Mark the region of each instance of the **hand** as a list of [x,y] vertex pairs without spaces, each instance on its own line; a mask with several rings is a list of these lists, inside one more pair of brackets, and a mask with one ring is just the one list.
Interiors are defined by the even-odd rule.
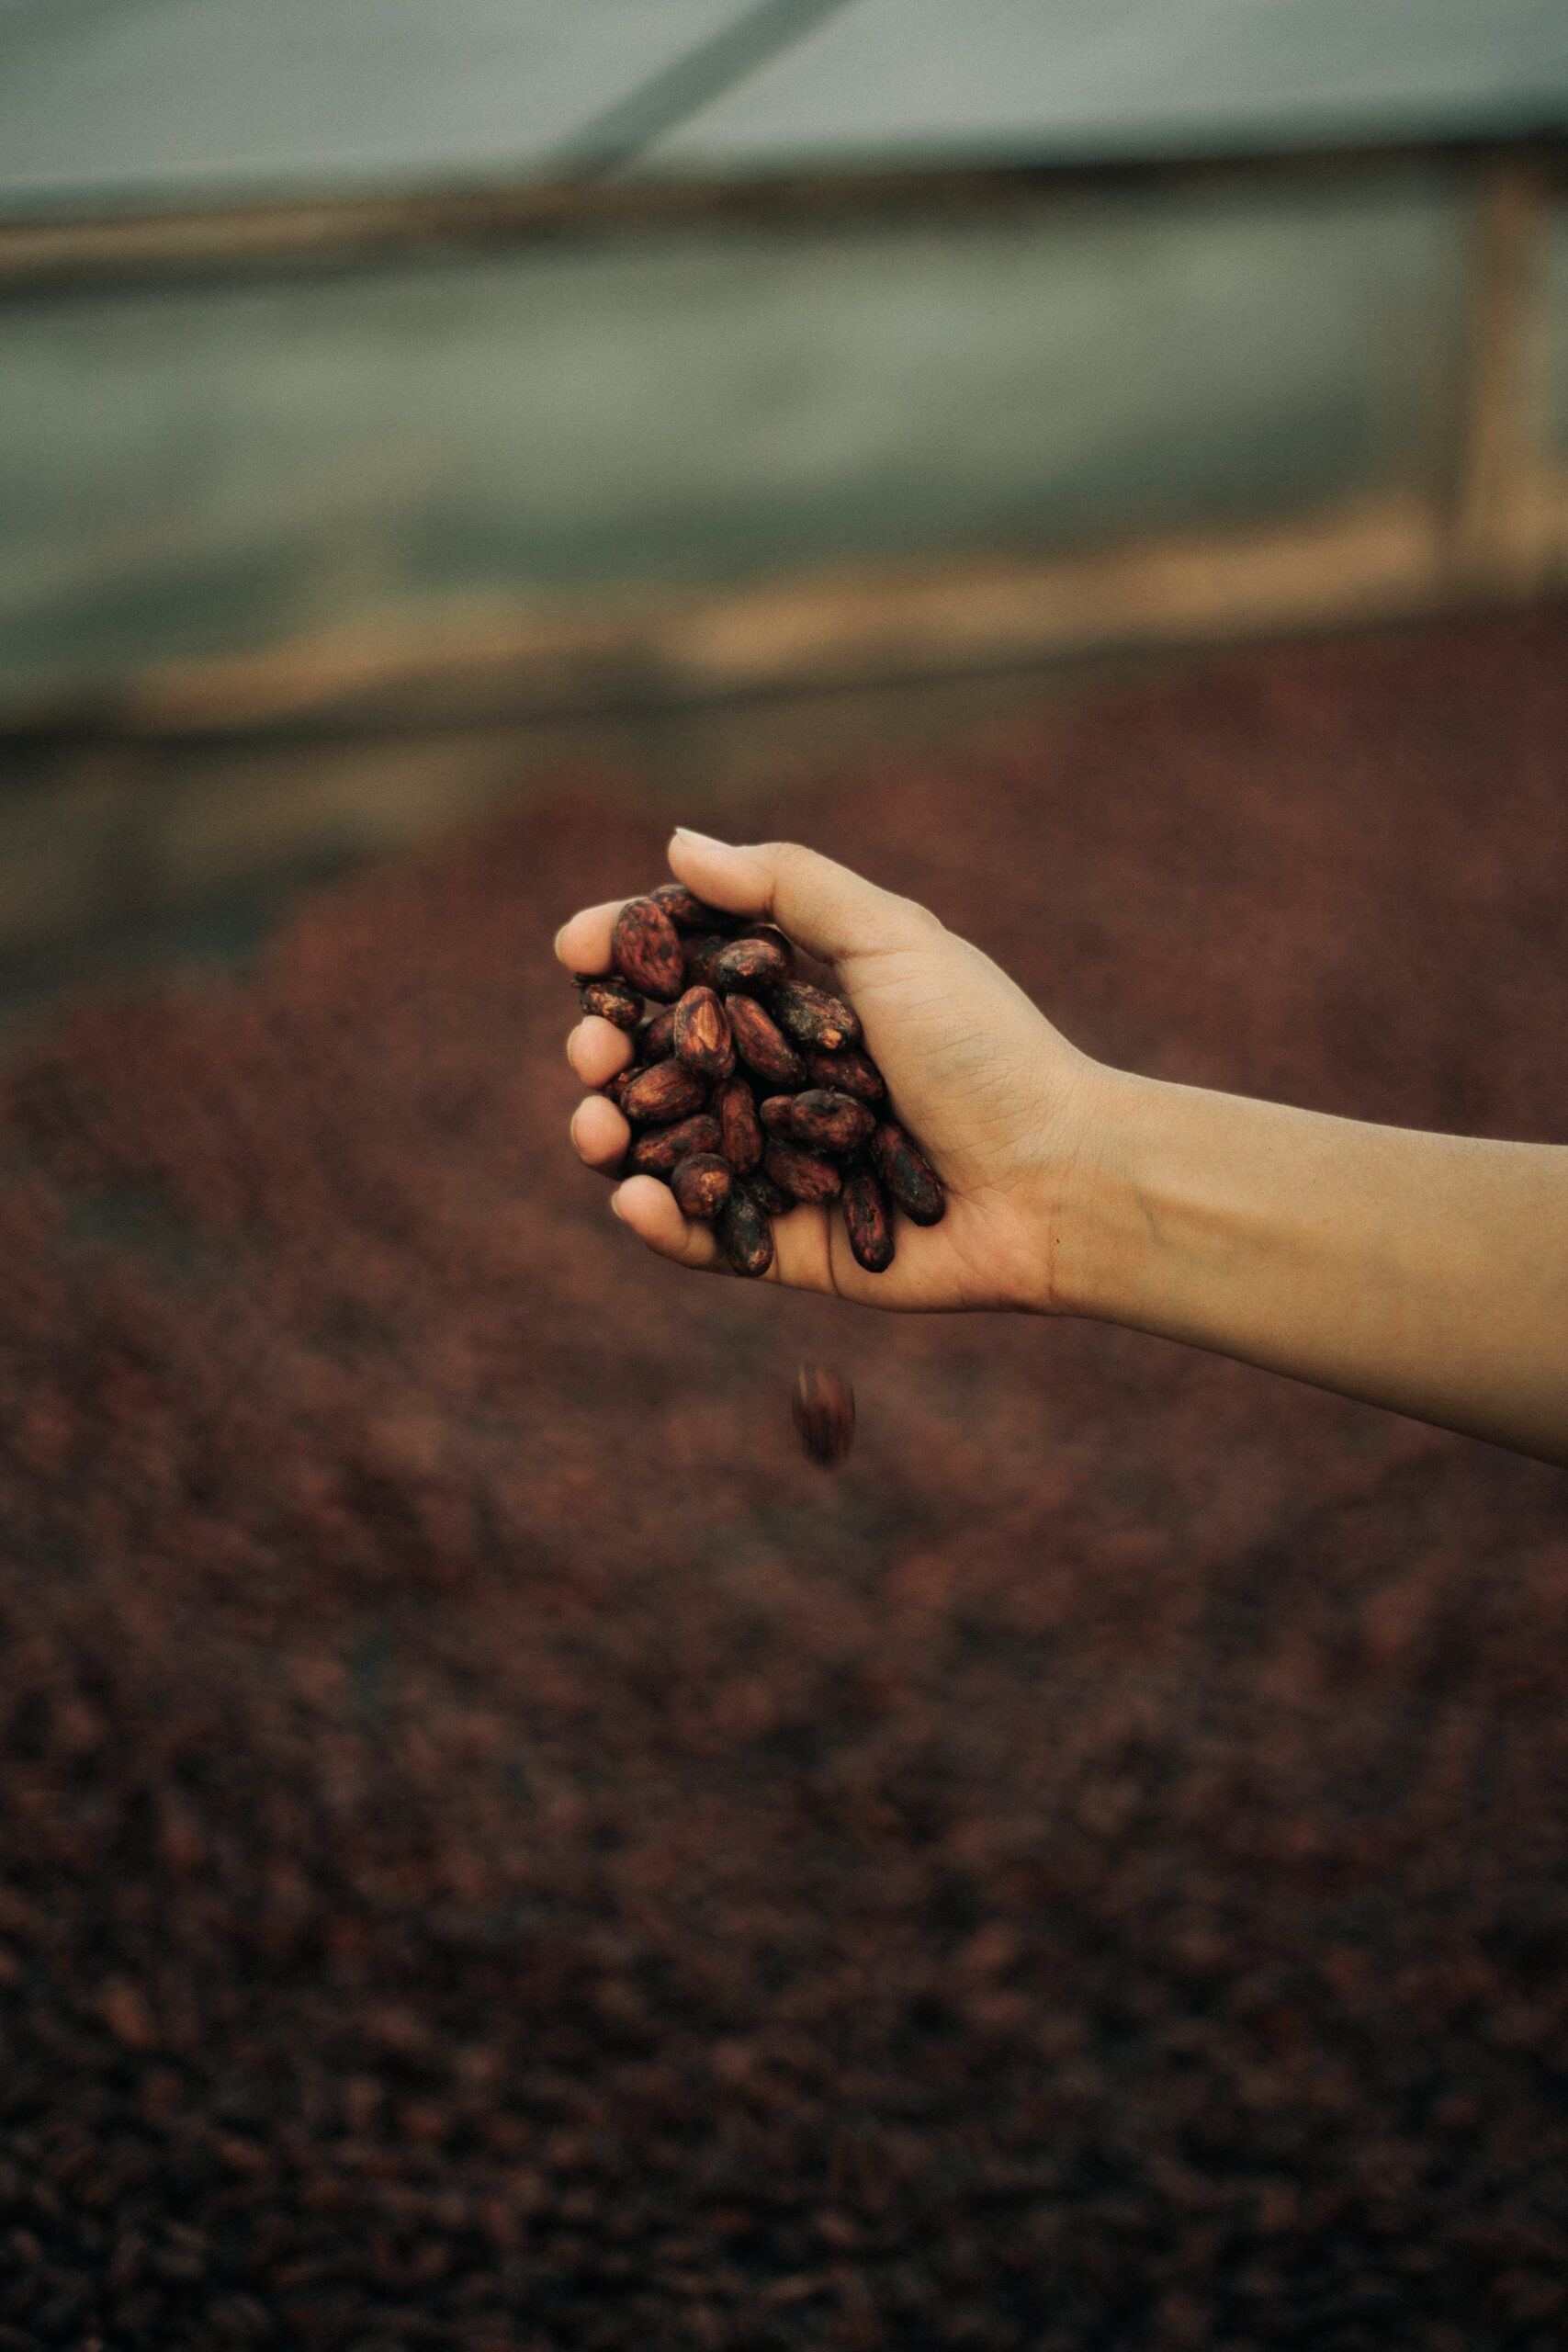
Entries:
[[[1061,1308],[1067,1302],[1056,1261],[1066,1201],[1091,1153],[1098,1083],[1111,1077],[1070,1046],[997,966],[919,906],[885,891],[810,850],[784,843],[733,848],[687,831],[676,831],[668,853],[674,875],[708,903],[737,914],[775,921],[807,955],[832,967],[829,984],[853,1004],[899,1120],[916,1137],[947,1188],[948,1212],[940,1225],[921,1229],[897,1215],[897,1258],[887,1272],[870,1275],[854,1261],[838,1209],[802,1205],[774,1223],[775,1254],[769,1279],[863,1304],[918,1310]],[[669,1189],[651,1176],[635,1176],[617,1186],[613,1211],[654,1250],[691,1268],[728,1271],[709,1227],[683,1219]],[[609,1100],[595,1094],[580,1105],[570,1126],[575,1148],[588,1166],[614,1174],[630,1143],[629,1125]],[[570,1035],[567,1056],[585,1085],[600,1087],[633,1058],[630,1039],[609,1023],[590,1015]],[[578,912],[557,936],[557,955],[571,971],[607,971],[616,902]]]

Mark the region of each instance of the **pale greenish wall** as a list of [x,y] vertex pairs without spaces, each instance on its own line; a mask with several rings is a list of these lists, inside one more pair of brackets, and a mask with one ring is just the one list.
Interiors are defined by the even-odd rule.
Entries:
[[0,336],[0,695],[81,688],[132,664],[264,647],[307,631],[414,624],[471,600],[547,601],[627,584],[734,582],[823,563],[1002,549],[1048,550],[1175,526],[1273,518],[1442,481],[1455,427],[1466,245],[1461,192],[1438,171],[1393,167],[1382,177],[1058,200],[1009,215],[773,231],[705,229],[543,247],[293,282],[44,298],[8,307]]

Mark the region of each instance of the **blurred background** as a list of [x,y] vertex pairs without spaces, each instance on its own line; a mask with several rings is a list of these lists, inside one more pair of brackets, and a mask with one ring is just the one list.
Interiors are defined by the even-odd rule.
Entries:
[[[804,837],[924,900],[998,956],[1083,1047],[1127,1067],[1400,1123],[1568,1142],[1568,17],[1550,0],[0,0],[0,2352],[787,2347],[1557,2352],[1568,2324],[1568,1527],[1558,1473],[1131,1334],[1067,1325],[876,1318],[676,1273],[639,1254],[565,1146],[570,1000],[547,943],[575,904],[653,883],[672,820]],[[861,1437],[838,1474],[803,1461],[787,1420],[795,1363],[824,1356],[854,1380]]]

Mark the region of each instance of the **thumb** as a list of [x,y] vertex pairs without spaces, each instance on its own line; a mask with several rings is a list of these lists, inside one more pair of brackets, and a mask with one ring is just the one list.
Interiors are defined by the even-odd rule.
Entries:
[[915,902],[882,889],[849,869],[804,846],[777,842],[735,847],[682,828],[673,833],[668,854],[676,876],[701,898],[727,911],[773,920],[815,958],[841,966],[852,964],[856,957],[897,948],[925,945],[941,927],[934,917]]

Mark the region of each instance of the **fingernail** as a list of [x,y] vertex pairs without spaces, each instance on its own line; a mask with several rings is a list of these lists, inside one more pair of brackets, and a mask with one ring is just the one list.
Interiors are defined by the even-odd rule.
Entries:
[[620,1204],[622,1199],[619,1189],[610,1195],[609,1204],[612,1212],[617,1218],[624,1221],[623,1213]]
[[713,837],[689,828],[682,826],[675,829],[675,838],[699,846],[727,850],[732,846]]

